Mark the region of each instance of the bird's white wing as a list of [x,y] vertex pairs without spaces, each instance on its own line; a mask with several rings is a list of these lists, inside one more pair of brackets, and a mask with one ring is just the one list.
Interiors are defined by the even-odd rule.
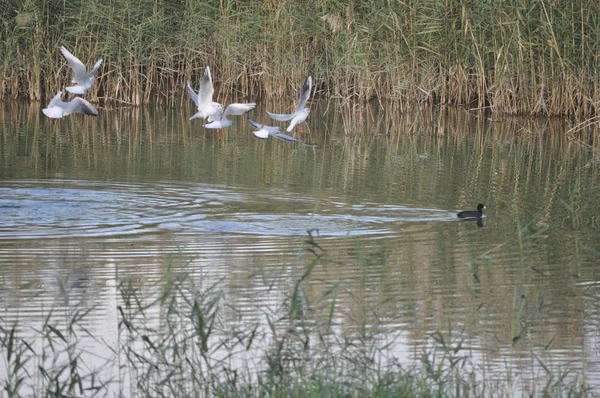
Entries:
[[311,76],[308,76],[306,80],[300,93],[300,99],[297,107],[295,112],[299,112],[299,111],[303,110],[306,105],[306,103],[310,97],[312,86],[312,80]]
[[63,109],[58,107],[52,107],[50,108],[46,108],[42,109],[43,112],[47,117],[55,119],[58,118],[62,118],[63,116]]
[[298,117],[295,117],[290,123],[290,124],[286,130],[287,132],[291,132],[293,129],[298,123]]
[[76,57],[63,46],[61,46],[60,50],[68,62],[70,66],[73,70],[75,74],[74,80],[79,80],[84,78],[86,74],[86,69],[84,64]]
[[216,120],[216,121],[211,122],[204,125],[205,128],[210,129],[218,129],[223,127],[221,122],[220,120]]
[[261,124],[256,122],[249,118],[248,117],[248,122],[256,129],[260,129],[264,126]]
[[204,106],[206,107],[212,105],[213,99],[214,90],[213,83],[209,67],[207,66],[203,75],[200,81],[200,87],[198,93],[198,99],[197,103],[198,107]]
[[291,132],[295,126],[299,124],[304,122],[307,118],[309,114],[309,109],[306,108],[299,111],[296,115],[291,121],[290,124],[286,130],[287,132]]
[[100,58],[96,63],[92,69],[89,73],[88,76],[94,76],[99,70],[102,64],[103,60]]
[[228,119],[225,117],[223,117],[219,120],[217,120],[210,123],[204,125],[205,128],[210,129],[219,129],[228,127],[232,125],[232,122]]
[[273,137],[284,141],[291,142],[304,143],[304,142],[300,140],[290,136],[282,132],[278,132],[272,134]]
[[191,86],[189,81],[188,80],[186,85],[188,93],[190,97],[196,105],[197,106],[199,106],[198,100],[198,96],[195,92]]
[[62,95],[62,91],[60,91],[51,99],[47,107],[47,108],[51,108],[57,106],[59,106],[62,101],[61,99]]
[[279,126],[269,126],[258,123],[248,118],[249,123],[258,131],[253,131],[254,136],[261,139],[265,139],[271,136],[278,139],[288,142],[295,142],[304,144],[304,142],[300,140],[290,136],[284,133],[280,130]]
[[256,138],[263,139],[263,140],[268,138],[270,134],[265,130],[263,129],[258,129],[260,130],[253,131],[253,134]]
[[249,123],[256,129],[259,130],[263,130],[269,134],[273,134],[281,131],[279,126],[270,126],[258,123],[249,118],[248,119]]
[[211,115],[210,114],[207,119],[209,123],[210,122],[218,121],[222,119],[224,115],[222,106],[220,106],[216,108],[216,112]]
[[292,119],[295,115],[296,114],[277,114],[266,111],[267,115],[271,118],[277,121],[288,121]]
[[231,115],[237,116],[242,115],[247,112],[255,108],[256,107],[256,103],[233,103],[229,105],[228,105],[223,114],[224,116]]
[[78,113],[91,116],[98,116],[98,110],[91,105],[88,101],[80,97],[75,97],[72,101],[68,103],[67,111],[70,113]]

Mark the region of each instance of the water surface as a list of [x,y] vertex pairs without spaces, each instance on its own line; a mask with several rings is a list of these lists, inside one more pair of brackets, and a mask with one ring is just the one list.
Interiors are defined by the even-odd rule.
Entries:
[[[162,279],[173,261],[204,284],[219,284],[228,305],[247,317],[259,317],[267,311],[277,311],[295,278],[313,258],[306,250],[309,229],[327,257],[326,266],[315,267],[309,278],[309,297],[320,297],[334,285],[338,289],[335,322],[340,329],[351,330],[361,324],[377,326],[377,336],[396,340],[390,354],[405,364],[418,360],[436,332],[465,339],[474,361],[487,370],[482,377],[515,377],[515,390],[530,388],[543,372],[538,357],[558,368],[574,369],[593,386],[600,386],[600,241],[598,231],[599,166],[594,139],[584,135],[568,136],[563,121],[512,119],[492,121],[463,111],[398,113],[373,110],[349,117],[331,107],[316,107],[298,137],[318,145],[314,147],[253,138],[248,122],[239,118],[230,129],[219,132],[205,130],[198,121],[188,122],[189,109],[104,109],[99,118],[71,117],[55,121],[44,118],[36,106],[8,105],[2,108],[0,142],[0,299],[3,322],[17,322],[25,329],[39,325],[53,306],[63,307],[82,301],[93,307],[86,326],[110,344],[115,342],[118,317],[117,279],[132,277],[143,291]],[[486,203],[485,217],[480,223],[456,220],[457,210],[474,209],[478,202]],[[59,295],[64,283],[72,292],[68,303]],[[268,121],[256,111],[258,121]]]

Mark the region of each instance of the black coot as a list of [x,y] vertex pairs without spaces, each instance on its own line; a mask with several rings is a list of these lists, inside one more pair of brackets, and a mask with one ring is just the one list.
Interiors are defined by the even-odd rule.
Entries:
[[485,207],[482,203],[478,204],[476,212],[472,210],[468,211],[462,211],[456,214],[460,218],[481,218],[483,215],[483,210]]

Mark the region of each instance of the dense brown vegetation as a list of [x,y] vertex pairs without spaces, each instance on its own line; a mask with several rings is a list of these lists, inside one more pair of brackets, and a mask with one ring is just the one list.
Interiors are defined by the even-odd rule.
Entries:
[[185,94],[183,88],[185,80],[197,81],[204,65],[211,65],[221,98],[226,95],[280,97],[295,92],[290,89],[301,83],[308,73],[314,76],[317,96],[352,101],[392,99],[406,105],[439,103],[446,104],[463,104],[471,108],[488,107],[496,113],[595,116],[600,85],[597,72],[600,59],[600,2],[589,0],[578,2],[539,1],[393,0],[348,1],[302,0],[217,0],[142,1],[138,0],[74,1],[31,0],[20,2],[3,0],[0,15],[0,98],[26,97],[32,100],[41,100],[69,82],[70,73],[57,48],[64,44],[90,66],[101,56],[106,62],[90,97],[139,104],[157,100],[180,101]]

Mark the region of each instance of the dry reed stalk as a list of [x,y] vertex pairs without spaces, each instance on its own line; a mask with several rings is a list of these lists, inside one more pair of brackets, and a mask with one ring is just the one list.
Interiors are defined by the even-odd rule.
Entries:
[[7,22],[0,29],[3,77],[0,81],[0,98],[24,97],[38,101],[65,84],[70,72],[57,50],[63,44],[70,46],[85,63],[101,55],[106,61],[91,96],[138,105],[151,102],[157,97],[172,101],[185,98],[185,80],[198,80],[205,65],[211,65],[216,72],[213,76],[222,96],[288,98],[293,92],[292,88],[308,74],[313,75],[319,96],[326,98],[338,97],[356,102],[391,99],[414,105],[449,104],[488,109],[495,113],[522,114],[572,115],[578,119],[595,115],[600,85],[596,75],[600,62],[595,55],[600,51],[599,22],[593,15],[600,13],[600,4],[591,0],[566,6],[545,1],[525,4],[516,0],[499,3],[474,3],[422,1],[416,4],[375,0],[367,3],[316,0],[309,4],[298,0],[287,2],[254,0],[191,2],[176,4],[111,0],[97,4],[43,0],[37,3],[26,2],[17,7],[0,10],[1,19]]

